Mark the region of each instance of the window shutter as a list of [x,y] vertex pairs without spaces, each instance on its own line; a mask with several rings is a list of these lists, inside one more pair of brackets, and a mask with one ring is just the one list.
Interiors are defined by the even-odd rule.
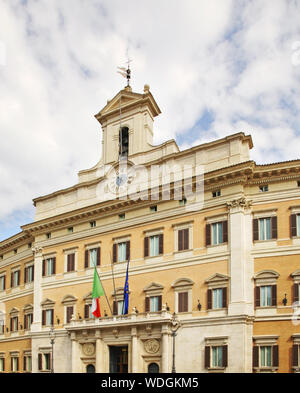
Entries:
[[278,349],[278,345],[274,345],[273,348],[273,362],[272,366],[274,367],[278,367],[279,365]]
[[27,315],[24,315],[24,330],[28,329],[27,328]]
[[117,303],[116,301],[113,301],[113,315],[117,315],[118,314]]
[[189,228],[187,228],[183,230],[184,239],[183,246],[185,250],[189,249]]
[[150,298],[151,297],[147,296],[145,298],[145,312],[149,312],[150,310]]
[[292,214],[290,217],[290,236],[293,237],[293,236],[297,236],[297,229],[296,218],[296,214]]
[[162,295],[158,296],[158,311],[161,311],[162,309]]
[[188,292],[184,292],[186,293],[183,293],[183,310],[184,312],[188,312]]
[[70,323],[72,315],[73,315],[73,306],[69,306],[68,308],[67,306],[67,323]]
[[11,273],[11,288],[13,288],[13,273]]
[[87,319],[89,318],[89,310],[90,306],[87,304],[85,304],[84,309],[84,318]]
[[253,219],[253,241],[255,241],[259,240],[259,232],[258,219]]
[[115,242],[113,245],[113,262],[117,262],[117,245]]
[[42,369],[42,355],[40,352],[38,355],[38,370],[41,371]]
[[32,271],[32,281],[34,281],[34,266],[33,264]]
[[42,325],[45,326],[46,322],[46,310],[42,310]]
[[45,276],[45,260],[43,260],[42,263],[42,276]]
[[272,287],[272,306],[276,306],[277,304],[277,287],[278,286],[274,285]]
[[26,356],[24,356],[23,359],[23,371],[26,371]]
[[205,346],[205,368],[209,368],[210,366],[210,348],[209,346]]
[[145,237],[144,240],[144,257],[148,257],[149,255],[149,237]]
[[227,287],[226,287],[222,289],[222,307],[225,308],[227,307]]
[[223,228],[223,243],[227,243],[228,241],[228,221],[226,220],[225,222],[224,220],[222,224]]
[[53,327],[54,317],[54,311],[52,308],[51,313],[51,324]]
[[10,319],[10,331],[12,331],[13,324],[13,320],[11,317]]
[[211,245],[211,226],[210,224],[206,224],[206,246]]
[[299,284],[294,284],[293,287],[293,302],[298,302],[299,300]]
[[[96,265],[99,266],[100,266],[100,247],[98,247],[97,250],[97,258]],[[73,255],[75,256],[74,253]]]
[[297,345],[293,345],[292,350],[292,366],[297,367],[298,365],[298,350],[299,346]]
[[6,276],[4,276],[4,291],[6,288]]
[[17,356],[17,363],[16,361],[17,365],[17,371],[19,371],[19,358]]
[[255,307],[260,307],[260,287],[258,286],[257,285],[254,289],[255,305]]
[[11,356],[11,371],[13,371],[13,358]]
[[178,251],[184,250],[183,249],[183,230],[178,230]]
[[53,269],[52,274],[56,274],[56,257],[54,257],[53,260]]
[[28,268],[25,268],[24,271],[24,282],[26,285],[27,281],[28,273]]
[[277,239],[277,217],[275,216],[273,217],[271,217],[271,221],[272,233],[272,239]]
[[212,290],[210,289],[208,289],[207,294],[207,309],[211,309],[212,307]]
[[259,348],[258,346],[254,346],[253,349],[253,367],[259,367]]
[[164,250],[163,249],[163,234],[159,234],[159,254],[163,254]]
[[85,268],[88,268],[89,256],[89,250],[85,250],[85,266],[84,264]]
[[20,269],[17,273],[18,280],[17,281],[17,285],[19,286],[20,285],[20,281],[21,271]]
[[67,257],[67,272],[70,272],[71,268],[70,270],[70,266],[71,254],[68,254]]
[[183,312],[183,293],[178,293],[178,312]]
[[130,259],[130,241],[127,241],[126,244],[126,260],[129,261]]
[[223,363],[223,367],[227,367],[228,365],[228,349],[227,345],[224,345],[222,348],[223,355],[222,359]]

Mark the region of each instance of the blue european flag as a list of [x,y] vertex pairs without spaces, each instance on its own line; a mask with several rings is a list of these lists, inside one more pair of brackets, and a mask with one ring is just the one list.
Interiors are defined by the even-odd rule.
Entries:
[[125,283],[124,288],[124,296],[123,311],[123,315],[128,314],[129,300],[129,289],[128,276],[129,260],[128,261],[126,275]]

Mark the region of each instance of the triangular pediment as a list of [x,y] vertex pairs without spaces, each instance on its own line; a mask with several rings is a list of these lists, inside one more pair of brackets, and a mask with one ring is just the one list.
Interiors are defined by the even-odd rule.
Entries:
[[69,294],[69,295],[64,296],[63,300],[62,298],[62,303],[76,302],[77,300],[77,298],[72,295]]
[[164,288],[161,284],[153,282],[144,288],[144,292],[158,290],[163,290]]
[[138,93],[133,93],[129,91],[126,91],[122,90],[112,99],[108,101],[106,106],[99,111],[98,115],[102,115],[102,116],[110,112],[120,108],[121,104],[121,108],[130,104],[133,104],[139,101],[143,98],[143,95]]
[[215,274],[209,277],[205,282],[208,283],[216,283],[221,281],[225,281],[229,280],[229,277],[225,275],[219,273],[215,273]]

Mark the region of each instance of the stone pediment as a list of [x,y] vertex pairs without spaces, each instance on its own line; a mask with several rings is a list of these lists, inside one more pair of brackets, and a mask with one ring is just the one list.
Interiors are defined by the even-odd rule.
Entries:
[[273,278],[278,278],[279,276],[279,275],[276,271],[270,270],[264,270],[255,274],[254,278],[256,279]]
[[194,283],[195,282],[188,278],[180,278],[176,280],[172,283],[172,287],[174,288],[175,287],[185,287],[192,286]]
[[86,300],[91,300],[92,298],[92,292],[91,291],[87,293],[83,298],[83,300],[88,301]]
[[26,312],[31,311],[33,310],[33,305],[31,304],[27,304],[23,307],[23,311],[25,312],[28,311]]
[[120,109],[120,104],[121,102],[121,107],[138,102],[139,101],[143,98],[143,94],[135,93],[131,92],[124,89],[119,92],[114,98],[108,101],[106,106],[100,110],[100,112],[95,116],[102,116],[116,109]]
[[41,302],[41,305],[42,307],[47,306],[52,306],[56,303],[54,301],[48,298],[45,299],[45,300]]
[[163,290],[164,288],[161,284],[153,282],[152,283],[145,287],[143,291],[145,292],[157,290]]
[[221,282],[226,281],[230,280],[228,279],[230,278],[226,275],[221,274],[219,273],[215,273],[215,274],[211,276],[206,280],[204,281],[207,283],[211,283],[209,284],[213,283],[212,284]]
[[62,299],[62,303],[73,303],[77,301],[77,298],[72,295],[67,295]]
[[10,312],[8,313],[13,314],[19,313],[19,309],[18,309],[14,307],[10,310]]

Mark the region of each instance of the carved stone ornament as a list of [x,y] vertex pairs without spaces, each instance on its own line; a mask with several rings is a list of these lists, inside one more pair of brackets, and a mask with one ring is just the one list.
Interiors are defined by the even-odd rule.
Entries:
[[227,202],[227,206],[230,208],[238,207],[249,208],[252,204],[252,200],[246,200],[246,198],[242,197],[241,198],[234,200],[230,202]]
[[146,341],[145,340],[144,347],[147,353],[154,354],[158,352],[160,348],[160,344],[158,340],[154,339],[150,339]]
[[83,346],[83,352],[85,355],[90,356],[94,354],[95,352],[95,347],[93,343],[85,343]]

